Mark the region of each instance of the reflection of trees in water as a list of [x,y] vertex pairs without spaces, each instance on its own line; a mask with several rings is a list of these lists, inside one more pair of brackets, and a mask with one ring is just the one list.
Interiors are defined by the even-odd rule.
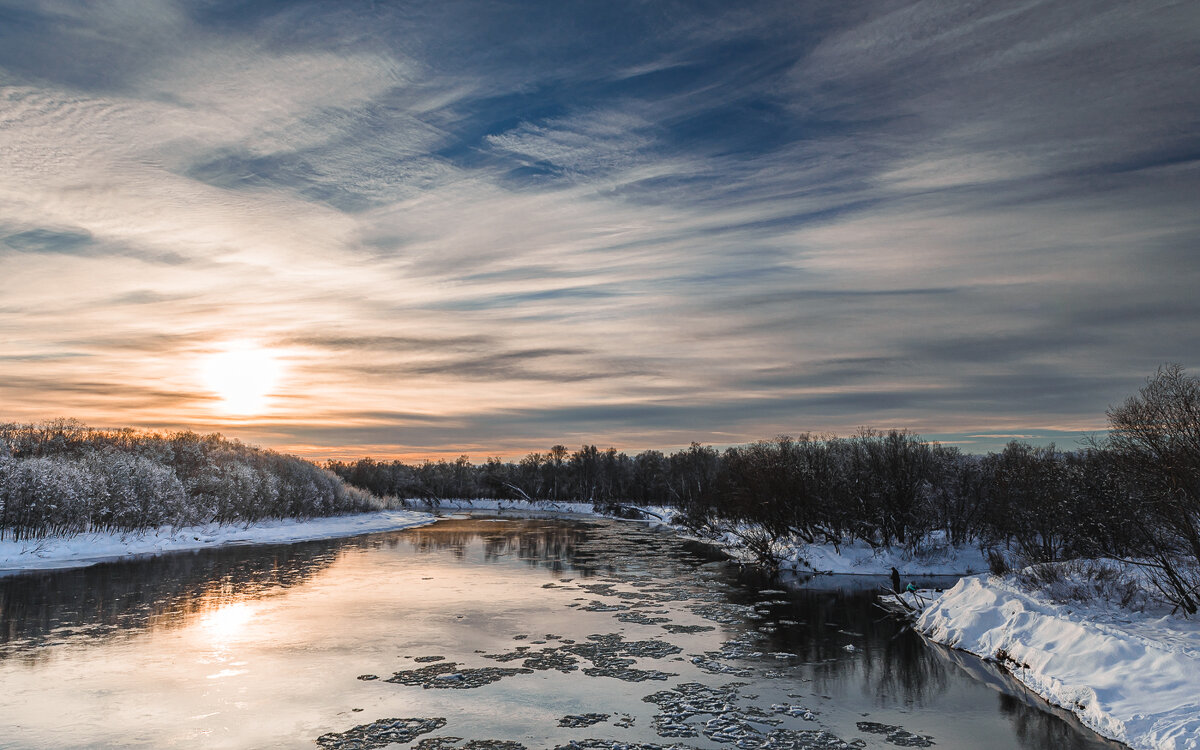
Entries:
[[532,566],[545,567],[556,573],[569,569],[586,574],[588,565],[582,563],[580,546],[588,540],[589,530],[585,523],[555,520],[524,520],[485,522],[469,519],[447,519],[433,525],[413,529],[408,532],[408,538],[413,548],[420,552],[447,550],[458,559],[464,558],[473,543],[480,542],[483,558],[487,562],[496,562],[502,558],[514,556]]
[[860,664],[878,704],[898,699],[908,708],[926,705],[949,690],[953,682],[944,666],[935,660],[929,658],[926,645],[917,633],[886,617],[887,627],[871,629],[872,635],[863,646],[864,652]]
[[928,651],[938,661],[944,664],[948,670],[963,673],[973,681],[984,684],[996,690],[1000,712],[1011,720],[1015,732],[1023,747],[1029,750],[1117,750],[1127,746],[1100,737],[1086,728],[1069,712],[1052,707],[1008,673],[996,665],[986,662],[971,654],[941,646],[929,646]]
[[389,535],[318,541],[278,546],[228,547],[105,564],[69,570],[28,573],[0,578],[0,658],[39,659],[49,655],[44,649],[30,648],[80,637],[120,637],[148,629],[180,627],[205,614],[238,602],[268,596],[309,580],[336,561],[345,551],[382,545],[393,548],[405,539],[419,551],[448,550],[462,559],[472,544],[482,541],[483,558],[492,562],[511,556],[558,571],[569,566],[579,543],[588,536],[585,525],[555,521],[485,523],[469,520],[447,520],[435,525]]
[[[792,620],[801,624],[781,627],[760,649],[793,653],[813,665],[814,688],[827,692],[850,681],[865,681],[881,703],[901,702],[907,706],[919,706],[930,702],[950,687],[946,667],[930,658],[923,640],[902,623],[879,610],[874,604],[875,591],[825,591],[802,589],[792,595],[790,605],[773,607],[770,618]],[[853,652],[846,651],[847,644],[855,647]]]
[[1127,746],[1094,735],[1075,720],[1070,720],[1050,711],[1048,706],[1034,707],[1024,700],[1012,694],[998,693],[1000,712],[1010,719],[1022,746],[1031,750],[1116,750]]
[[[1053,709],[1010,676],[970,654],[928,644],[906,624],[880,611],[874,604],[875,592],[870,590],[854,592],[800,589],[791,596],[792,604],[773,607],[771,619],[797,620],[801,625],[782,627],[756,648],[765,651],[788,651],[813,664],[813,689],[819,693],[836,692],[840,686],[862,682],[880,705],[904,704],[908,708],[930,705],[957,685],[983,683],[996,690],[1000,711],[1010,719],[1022,747],[1031,750],[1116,750],[1125,746],[1098,737],[1066,712]],[[856,647],[852,654],[843,649],[848,643]]]
[[0,659],[20,653],[23,659],[45,651],[27,648],[77,636],[111,637],[146,629],[179,627],[204,614],[237,602],[264,597],[307,581],[334,562],[355,540],[331,540],[281,546],[257,547],[233,547],[164,556],[61,571],[22,574],[0,578]]

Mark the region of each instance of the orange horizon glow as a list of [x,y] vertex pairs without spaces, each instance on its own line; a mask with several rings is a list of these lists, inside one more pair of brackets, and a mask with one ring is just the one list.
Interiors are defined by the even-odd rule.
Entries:
[[[321,465],[328,460],[352,462],[364,458],[387,462],[395,460],[410,463],[444,460],[453,461],[464,455],[475,464],[491,458],[515,462],[532,453],[547,453],[552,446],[561,444],[574,451],[585,445],[594,445],[603,451],[611,448],[632,456],[647,450],[656,450],[667,454],[686,449],[693,441],[720,449],[773,438],[781,435],[847,438],[857,433],[858,429],[778,429],[741,433],[708,431],[701,433],[671,430],[622,435],[606,432],[498,440],[491,444],[479,442],[443,446],[402,443],[404,429],[396,429],[398,440],[394,443],[349,443],[338,445],[294,441],[289,433],[296,425],[291,422],[275,422],[266,419],[227,417],[186,423],[156,422],[130,425],[137,429],[160,434],[182,431],[220,435],[252,445],[303,458]],[[1011,439],[1040,443],[1055,442],[1060,448],[1071,449],[1087,435],[1104,433],[1108,426],[1100,421],[1043,424],[1031,427],[1007,421],[1001,423],[944,425],[894,424],[873,426],[878,431],[907,430],[933,443],[960,447],[967,452],[996,450]],[[119,429],[125,425],[80,420],[85,426],[100,429]],[[327,425],[336,429],[342,424],[334,420]],[[45,420],[19,420],[36,424]]]

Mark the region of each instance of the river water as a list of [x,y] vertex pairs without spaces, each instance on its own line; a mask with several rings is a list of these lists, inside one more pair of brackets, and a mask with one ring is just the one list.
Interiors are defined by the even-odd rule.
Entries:
[[931,646],[873,604],[872,588],[861,580],[824,578],[780,584],[719,560],[710,549],[634,523],[589,520],[452,518],[424,528],[285,546],[225,548],[59,572],[0,577],[0,747],[372,748],[386,746],[433,750],[537,750],[567,746],[595,750],[677,745],[748,750],[910,747],[1073,750],[1118,748],[1029,696],[1012,679],[966,655]]

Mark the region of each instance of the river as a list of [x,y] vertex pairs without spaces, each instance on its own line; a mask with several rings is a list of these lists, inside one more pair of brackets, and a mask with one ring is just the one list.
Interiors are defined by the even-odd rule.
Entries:
[[971,657],[932,646],[873,604],[873,581],[821,577],[780,583],[723,561],[709,548],[630,522],[565,519],[455,517],[424,528],[284,546],[236,547],[0,578],[0,748],[372,748],[396,741],[418,750],[541,750],[574,744],[584,750],[646,750],[651,746],[775,750],[911,747],[1082,750],[1119,748],[1026,693],[1014,680]]

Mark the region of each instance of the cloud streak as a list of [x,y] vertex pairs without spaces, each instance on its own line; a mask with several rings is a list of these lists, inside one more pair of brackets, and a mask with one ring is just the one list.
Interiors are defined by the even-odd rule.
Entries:
[[[777,433],[902,426],[983,449],[1012,434],[1064,436],[1102,426],[1104,412],[1164,360],[1199,367],[1195,193],[1200,184],[1198,9],[1183,3],[1055,3],[784,3],[572,6],[415,3],[399,8],[305,2],[272,5],[131,0],[113,5],[0,3],[0,418],[27,419],[66,414],[102,424],[194,425],[315,454],[485,452],[508,455],[573,437],[637,448],[756,439]],[[286,367],[269,413],[232,421],[218,414],[198,372],[223,342],[248,340],[267,346]]]

